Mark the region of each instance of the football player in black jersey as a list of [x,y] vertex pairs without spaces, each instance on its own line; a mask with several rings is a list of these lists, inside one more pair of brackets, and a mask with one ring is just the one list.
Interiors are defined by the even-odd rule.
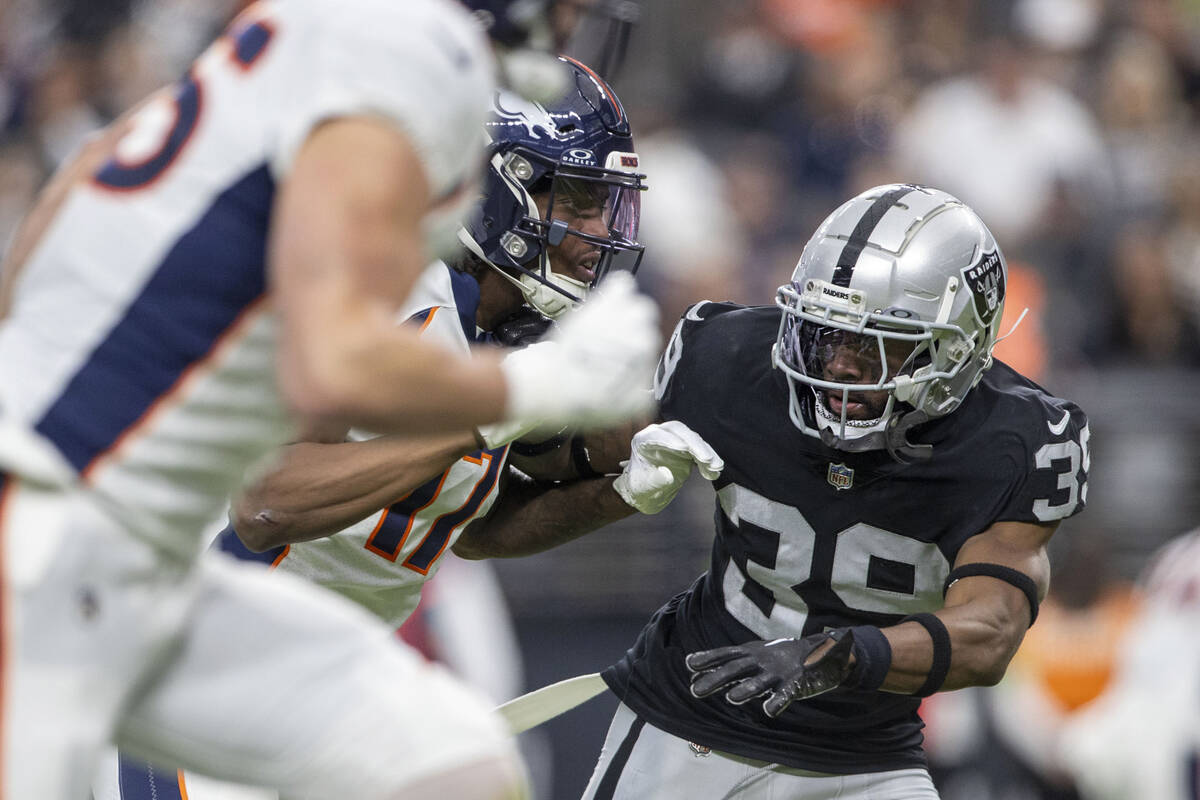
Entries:
[[662,421],[635,436],[632,456],[614,488],[631,506],[650,513],[665,507],[697,461],[717,491],[712,568],[656,613],[627,654],[603,675],[621,702],[585,797],[589,800],[680,798],[885,798],[895,800],[938,797],[924,764],[918,704],[931,692],[999,682],[1046,592],[1049,573],[1046,546],[1059,521],[1080,511],[1086,501],[1089,433],[1084,413],[992,358],[1004,303],[1006,263],[992,235],[973,211],[943,191],[911,185],[888,185],[867,191],[832,212],[809,242],[789,283],[779,289],[774,307],[704,302],[689,308],[675,330],[655,377]]

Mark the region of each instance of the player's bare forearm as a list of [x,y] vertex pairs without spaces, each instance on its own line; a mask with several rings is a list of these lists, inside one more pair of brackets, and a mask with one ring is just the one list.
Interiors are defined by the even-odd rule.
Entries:
[[539,553],[577,538],[634,513],[612,488],[612,477],[603,477],[556,484],[534,482],[522,476],[512,474],[497,504],[486,517],[470,525],[454,545],[454,552],[461,557],[471,559],[519,557]]
[[[310,316],[325,319],[324,329],[341,328],[340,340],[314,344],[309,351],[325,351],[309,360],[307,366],[281,376],[294,409],[304,416],[337,420],[370,430],[406,434],[440,433],[469,430],[502,419],[507,407],[507,386],[498,355],[479,348],[470,359],[420,339],[416,331],[393,323],[393,309],[367,301],[345,303],[343,313],[332,305]],[[295,382],[290,379],[306,367],[312,370]]]
[[620,473],[624,462],[630,458],[630,443],[635,433],[650,422],[650,418],[640,418],[610,430],[585,434],[584,440],[589,462],[593,470],[599,473],[613,475]]
[[[987,575],[958,579],[948,591],[944,608],[935,614],[946,627],[951,643],[950,669],[941,689],[950,690],[972,686],[994,685],[1002,678],[1030,623],[1030,606],[1024,591],[1006,582]],[[967,541],[960,550],[955,567],[973,563],[994,564],[1011,568],[1033,580],[1040,598],[1044,597],[1049,585],[1049,563],[1045,548],[1056,526],[1003,522]],[[917,622],[908,622],[883,629],[892,649],[891,668],[882,687],[885,691],[912,693],[923,684],[932,665],[933,649],[930,634]]]
[[502,418],[508,397],[498,355],[480,352],[474,360],[422,340],[417,330],[395,325],[394,315],[425,266],[423,220],[430,204],[429,189],[416,147],[392,126],[368,118],[346,118],[326,123],[308,137],[277,197],[269,253],[271,285],[280,321],[279,383],[292,410],[306,417],[329,418],[381,432],[430,433],[464,430]]
[[454,461],[478,448],[471,433],[418,437],[386,436],[360,442],[321,443],[301,442],[282,448],[277,464],[269,472],[246,488],[233,503],[232,524],[247,547],[257,551],[331,535],[389,505],[449,467]]

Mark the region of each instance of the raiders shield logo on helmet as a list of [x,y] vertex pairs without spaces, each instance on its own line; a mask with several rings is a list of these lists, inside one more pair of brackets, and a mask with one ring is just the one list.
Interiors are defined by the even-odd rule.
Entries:
[[1005,294],[1005,284],[999,251],[992,251],[984,254],[976,264],[963,270],[964,279],[972,292],[978,317],[984,325],[990,325],[1003,303]]

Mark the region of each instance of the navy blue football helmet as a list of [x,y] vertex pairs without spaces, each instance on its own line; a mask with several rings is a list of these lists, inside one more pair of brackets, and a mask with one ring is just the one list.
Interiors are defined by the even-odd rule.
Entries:
[[[496,92],[491,118],[485,125],[490,141],[482,200],[469,215],[458,236],[468,250],[520,287],[527,303],[548,317],[556,317],[583,300],[589,290],[611,270],[637,271],[644,248],[637,240],[640,211],[640,193],[645,187],[625,110],[609,85],[587,66],[570,58],[561,58],[571,77],[570,88],[562,100],[543,106],[506,91]],[[551,271],[552,247],[587,248],[587,280]],[[586,215],[590,221],[585,224],[578,221]]]

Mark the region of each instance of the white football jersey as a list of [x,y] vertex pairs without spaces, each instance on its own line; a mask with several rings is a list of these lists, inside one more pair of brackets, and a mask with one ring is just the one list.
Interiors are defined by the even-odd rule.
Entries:
[[493,72],[490,45],[463,7],[451,0],[263,0],[243,13],[179,82],[141,105],[112,159],[87,182],[72,190],[24,266],[10,315],[0,329],[0,467],[29,474],[39,453],[59,456],[131,529],[183,554],[195,553],[203,525],[218,514],[248,467],[287,438],[291,429],[275,384],[276,325],[266,273],[267,232],[275,191],[308,133],[325,119],[367,114],[392,122],[407,133],[424,164],[438,214],[428,221],[429,243],[443,239],[472,199]]
[[[344,595],[397,627],[417,608],[423,583],[434,575],[442,557],[470,522],[486,514],[496,499],[508,452],[506,446],[465,456],[439,476],[411,492],[407,497],[334,535],[295,544],[265,555],[280,570],[292,573]],[[478,286],[473,279],[456,272],[439,262],[427,269],[408,301],[404,318],[411,324],[422,324],[422,337],[466,354],[476,336],[475,313],[479,301]],[[369,439],[373,434],[353,431],[350,438]],[[234,535],[231,530],[224,535],[223,545]]]

